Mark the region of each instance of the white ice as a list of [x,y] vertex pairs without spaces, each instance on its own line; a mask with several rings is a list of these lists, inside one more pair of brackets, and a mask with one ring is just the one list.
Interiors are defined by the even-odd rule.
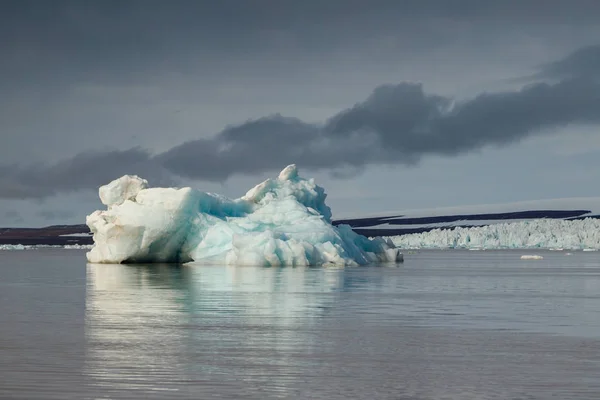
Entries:
[[0,244],[0,250],[24,250],[28,249],[28,247],[21,244],[14,244],[16,245],[8,244]]
[[268,179],[250,190],[242,198],[234,199],[189,188],[147,188],[147,182],[136,176],[124,176],[99,189],[102,202],[108,206],[108,210],[96,211],[88,216],[86,222],[94,236],[94,247],[86,255],[91,263],[181,262],[274,266],[283,265],[361,265],[373,263],[402,261],[402,255],[393,243],[380,238],[369,239],[353,232],[349,226],[332,226],[331,221],[331,210],[325,203],[326,195],[324,189],[315,184],[313,179],[308,180],[300,177],[295,165],[290,165],[283,170],[276,179]]
[[543,258],[543,256],[539,255],[522,255],[520,258],[520,259],[525,260],[542,260]]
[[426,249],[453,248],[476,249],[529,249],[533,248],[552,249],[562,249],[592,251],[600,248],[600,219],[587,218],[580,220],[540,219],[521,222],[507,223],[500,223],[488,226],[450,229],[437,229],[424,233],[403,235],[390,238],[399,248],[417,248]]

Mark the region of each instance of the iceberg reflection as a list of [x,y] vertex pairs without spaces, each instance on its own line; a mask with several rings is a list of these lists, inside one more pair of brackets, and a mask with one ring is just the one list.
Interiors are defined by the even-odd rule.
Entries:
[[86,333],[87,344],[86,373],[95,387],[109,395],[111,390],[141,390],[145,397],[163,396],[165,391],[189,391],[195,384],[202,388],[202,380],[218,381],[227,387],[219,393],[246,393],[248,381],[254,381],[253,388],[260,388],[263,382],[273,391],[284,393],[296,370],[310,368],[311,358],[301,356],[310,353],[318,339],[316,324],[332,307],[344,285],[344,269],[238,267],[230,266],[123,265],[87,264]]

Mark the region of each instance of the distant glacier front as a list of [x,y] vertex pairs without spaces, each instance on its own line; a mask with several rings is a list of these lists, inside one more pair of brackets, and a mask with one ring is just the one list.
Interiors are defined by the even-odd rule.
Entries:
[[459,227],[452,229],[434,229],[426,232],[409,234],[390,237],[394,244],[401,248],[408,249],[554,249],[577,250],[595,250],[600,249],[600,220],[595,218],[586,218],[581,220],[539,219],[508,223],[498,223],[490,225],[474,227]]
[[360,234],[389,237],[399,248],[408,249],[546,249],[591,250],[600,249],[600,198],[591,197],[587,198],[570,198],[495,204],[411,210],[382,213],[376,215],[356,217],[350,216],[333,222],[347,224]]

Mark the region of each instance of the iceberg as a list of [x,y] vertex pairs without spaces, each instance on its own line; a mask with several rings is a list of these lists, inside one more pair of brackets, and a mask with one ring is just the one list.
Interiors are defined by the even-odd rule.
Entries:
[[289,165],[274,179],[268,179],[251,189],[238,200],[189,188],[150,188],[147,181],[137,176],[126,175],[100,188],[99,193],[102,203],[107,206],[107,210],[98,210],[87,216],[86,222],[93,234],[94,245],[87,255],[89,263],[112,263],[191,262],[213,264],[273,266],[344,265],[350,266],[403,261],[403,255],[393,242],[380,237],[368,238],[355,233],[348,225],[333,226],[331,222],[332,212],[325,202],[327,196],[323,188],[315,184],[314,179],[305,179],[299,176],[296,165]]
[[591,251],[600,249],[600,219],[594,218],[586,218],[578,220],[543,219],[506,223],[499,223],[485,226],[448,229],[435,229],[427,232],[390,237],[394,244],[400,248],[421,249],[443,249],[448,248],[471,249],[561,249]]

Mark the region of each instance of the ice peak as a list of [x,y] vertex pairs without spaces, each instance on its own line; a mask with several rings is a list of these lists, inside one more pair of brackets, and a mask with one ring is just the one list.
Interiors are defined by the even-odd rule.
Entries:
[[119,205],[123,203],[127,200],[133,200],[141,190],[145,189],[148,185],[148,181],[139,177],[136,175],[126,175],[114,180],[108,184],[100,187],[99,190],[99,196],[103,204],[109,206]]
[[279,181],[286,181],[295,179],[298,177],[298,173],[297,166],[294,164],[290,164],[292,165],[289,165],[281,171],[278,177]]

